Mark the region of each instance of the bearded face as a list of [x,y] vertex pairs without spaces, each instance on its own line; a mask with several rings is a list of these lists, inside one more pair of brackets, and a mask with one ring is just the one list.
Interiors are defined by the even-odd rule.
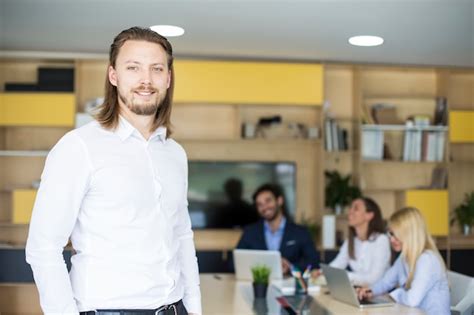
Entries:
[[137,115],[155,115],[159,107],[163,102],[170,84],[171,77],[171,73],[168,67],[166,51],[159,44],[144,41],[129,40],[124,43],[120,50],[116,60],[115,67],[109,67],[109,80],[111,84],[117,87],[119,104],[123,110],[127,109],[131,112]]

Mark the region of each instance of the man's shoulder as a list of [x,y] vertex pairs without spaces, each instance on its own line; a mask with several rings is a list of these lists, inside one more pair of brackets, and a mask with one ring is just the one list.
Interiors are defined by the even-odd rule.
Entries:
[[246,234],[253,234],[257,233],[262,230],[262,224],[263,224],[261,220],[258,221],[247,225],[243,228],[243,233]]
[[290,232],[298,235],[305,236],[310,233],[309,232],[308,229],[304,226],[300,224],[298,224],[292,221],[288,220],[287,221],[287,228]]
[[97,135],[107,133],[111,133],[111,131],[105,129],[100,125],[98,121],[94,120],[93,120],[82,126],[75,129],[70,132],[74,134],[75,134],[84,140],[86,140],[92,138],[92,139],[96,139]]
[[166,144],[170,149],[175,150],[175,151],[184,155],[186,155],[186,151],[185,150],[182,146],[182,145],[177,142],[177,141],[172,138],[167,138],[166,140]]

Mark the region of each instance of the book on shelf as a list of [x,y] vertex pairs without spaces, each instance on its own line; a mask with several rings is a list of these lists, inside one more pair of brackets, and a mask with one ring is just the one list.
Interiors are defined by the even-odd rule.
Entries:
[[444,157],[445,139],[445,131],[433,131],[411,130],[406,130],[404,136],[403,157],[403,161],[421,161],[436,162],[443,161]]
[[337,151],[345,151],[349,149],[348,144],[348,133],[346,129],[340,127],[336,121],[336,120],[329,118],[325,119],[325,147],[326,151],[330,152]]

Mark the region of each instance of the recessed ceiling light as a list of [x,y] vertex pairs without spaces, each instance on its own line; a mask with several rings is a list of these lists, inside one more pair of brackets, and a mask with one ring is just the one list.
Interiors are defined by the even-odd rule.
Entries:
[[384,40],[382,37],[376,36],[354,36],[348,39],[349,43],[356,46],[378,46],[383,44]]
[[163,36],[168,37],[175,37],[180,36],[184,34],[184,29],[178,26],[168,25],[155,25],[150,27],[150,29],[158,33]]

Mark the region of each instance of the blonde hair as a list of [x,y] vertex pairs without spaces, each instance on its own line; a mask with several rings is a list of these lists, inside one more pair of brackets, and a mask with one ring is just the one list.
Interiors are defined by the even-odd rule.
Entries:
[[439,259],[441,264],[445,267],[444,261],[441,257],[433,239],[429,233],[423,216],[418,209],[411,207],[407,207],[399,210],[392,214],[389,220],[389,227],[395,232],[396,236],[402,243],[402,253],[409,267],[409,272],[405,287],[406,290],[410,289],[414,276],[416,263],[420,255],[426,250],[432,250]]

